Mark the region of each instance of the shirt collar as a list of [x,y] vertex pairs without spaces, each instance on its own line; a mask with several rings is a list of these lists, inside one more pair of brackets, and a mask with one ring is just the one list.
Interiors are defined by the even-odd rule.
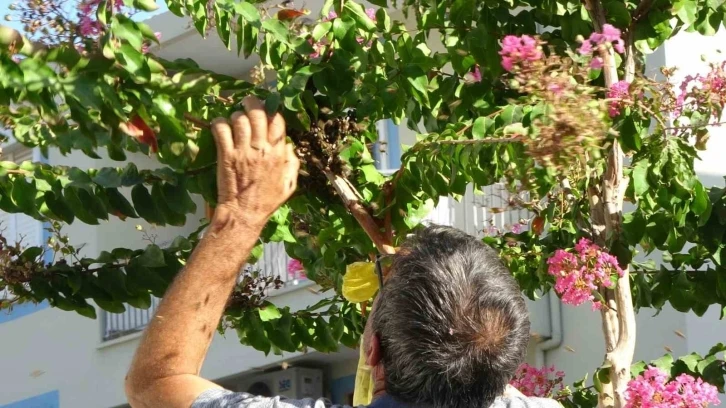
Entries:
[[413,408],[413,405],[403,403],[396,400],[392,397],[388,395],[382,395],[374,400],[371,405],[368,406],[368,408]]

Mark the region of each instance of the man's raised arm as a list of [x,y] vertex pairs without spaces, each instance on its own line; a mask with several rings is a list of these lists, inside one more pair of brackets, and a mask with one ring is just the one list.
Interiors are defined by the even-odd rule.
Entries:
[[286,143],[284,122],[280,114],[269,120],[260,101],[248,97],[245,101],[245,113],[234,113],[229,121],[219,118],[211,124],[217,147],[217,161],[218,206],[207,232],[195,250],[186,266],[167,291],[139,346],[126,379],[126,393],[133,408],[188,408],[201,393],[209,389],[219,387],[199,376],[203,361],[238,275],[268,218],[291,196],[295,189],[299,164],[292,145]]

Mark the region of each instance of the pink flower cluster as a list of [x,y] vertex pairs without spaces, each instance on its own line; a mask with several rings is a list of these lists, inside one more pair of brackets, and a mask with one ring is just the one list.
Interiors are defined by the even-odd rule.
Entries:
[[680,115],[685,105],[693,105],[692,109],[697,105],[710,105],[712,116],[718,116],[719,109],[723,109],[726,104],[726,60],[720,64],[713,64],[709,73],[705,75],[688,75],[679,86],[680,93],[677,98],[676,105],[676,113]]
[[618,116],[622,110],[627,104],[627,102],[630,98],[630,83],[626,81],[622,80],[613,84],[608,90],[606,97],[613,100],[609,102],[609,116],[614,117]]
[[619,266],[616,258],[586,238],[582,238],[575,246],[575,253],[559,249],[555,253],[548,261],[548,273],[556,278],[555,289],[565,304],[580,305],[588,301],[593,301],[592,310],[599,310],[603,305],[594,298],[593,292],[602,287],[612,287],[612,275],[616,273],[620,278],[625,274]]
[[294,259],[290,259],[287,266],[288,279],[298,280],[302,280],[306,279],[305,271],[303,265],[300,260]]
[[542,59],[544,55],[542,51],[541,46],[538,39],[527,35],[518,36],[508,35],[503,38],[502,43],[502,49],[499,53],[502,57],[502,65],[504,69],[510,72],[514,70],[516,66],[525,66],[528,64]]
[[[592,55],[594,50],[597,50],[608,45],[612,45],[616,52],[620,53],[624,53],[624,42],[621,37],[621,31],[610,24],[605,24],[603,27],[602,33],[593,32],[589,38],[583,41],[578,51],[582,55]],[[603,67],[604,62],[602,58],[597,56],[590,61],[590,68],[595,69],[599,69]]]
[[696,379],[688,374],[682,374],[668,382],[668,375],[660,369],[653,367],[648,367],[644,373],[629,382],[625,394],[626,401],[625,408],[670,408],[674,407],[693,408],[704,408],[712,404],[717,406],[719,403],[717,387],[704,382],[701,378]]
[[554,366],[538,369],[524,362],[516,372],[514,377],[509,384],[526,396],[531,397],[552,398],[558,392],[563,390],[564,372],[556,370]]
[[[78,19],[79,17],[78,26],[80,35],[84,37],[92,37],[98,35],[103,28],[102,24],[96,19],[96,14],[98,7],[102,0],[82,0],[79,5]],[[120,11],[124,5],[124,0],[116,0],[114,3],[114,7],[116,11]]]

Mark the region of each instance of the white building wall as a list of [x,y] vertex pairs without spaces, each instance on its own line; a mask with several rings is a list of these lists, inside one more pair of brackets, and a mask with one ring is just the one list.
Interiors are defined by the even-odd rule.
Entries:
[[[100,319],[95,321],[55,309],[46,309],[0,325],[0,337],[4,346],[0,352],[3,370],[0,370],[0,406],[53,390],[60,390],[61,407],[87,408],[110,407],[124,404],[123,379],[138,341],[137,334],[102,344]],[[670,349],[678,356],[693,350],[703,352],[725,337],[726,326],[718,320],[718,311],[713,307],[703,319],[667,308],[659,315],[652,318],[653,310],[643,310],[638,317],[638,333],[636,359],[655,359]],[[565,305],[562,309],[563,336],[562,345],[544,356],[544,364],[553,364],[567,372],[567,384],[577,380],[586,372],[592,372],[602,361],[604,350],[599,314],[585,306],[576,308]],[[202,371],[205,378],[220,379],[258,368],[278,364],[284,359],[277,356],[266,357],[258,352],[240,345],[234,332],[228,332],[226,337],[216,336]],[[120,246],[141,247],[145,245],[135,227],[139,220],[112,220],[95,227],[77,223],[65,229],[75,243],[85,243],[84,253],[91,256],[102,250]],[[665,64],[681,66],[684,74],[704,67],[699,55],[726,43],[726,34],[722,31],[718,37],[709,38],[683,33],[666,45],[664,54],[651,57],[653,67]],[[709,151],[702,153],[702,160],[697,167],[707,185],[721,185],[726,168],[720,159],[726,145],[723,128],[714,131],[709,144]],[[354,374],[356,354],[350,351],[341,355],[327,357],[331,381]],[[161,50],[171,52],[175,47],[197,53],[208,48],[216,39],[196,41],[196,34],[185,37],[181,29]],[[275,301],[298,310],[317,301],[322,296],[303,289],[280,295]],[[119,165],[108,160],[94,161],[81,154],[63,157],[53,152],[50,163],[83,167]],[[197,226],[190,215],[190,225],[184,228],[167,228],[155,230],[160,244],[178,235],[185,235]],[[549,327],[544,302],[530,304],[535,325],[540,324],[545,332]],[[414,133],[404,127],[400,129],[401,144],[414,144]],[[147,158],[134,158],[140,168],[155,166],[153,161]],[[186,24],[167,15],[156,17],[174,25]],[[225,65],[230,74],[239,74],[234,65]],[[528,362],[535,363],[535,348],[533,344]],[[201,60],[216,65],[215,57]],[[283,358],[306,358],[297,353]],[[463,220],[459,212],[455,212],[456,219]],[[685,339],[677,335],[676,331],[684,333]],[[317,1],[308,8],[318,8]],[[197,219],[203,216],[201,207]]]

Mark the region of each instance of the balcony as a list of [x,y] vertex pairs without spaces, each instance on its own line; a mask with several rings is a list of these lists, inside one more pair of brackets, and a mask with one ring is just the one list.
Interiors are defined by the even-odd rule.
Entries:
[[[268,296],[273,296],[293,289],[294,287],[305,283],[306,279],[295,273],[289,273],[287,267],[291,258],[285,253],[284,243],[270,243],[265,245],[263,256],[257,263],[245,266],[245,270],[253,270],[258,271],[260,277],[278,277],[283,281],[283,286],[268,293]],[[106,342],[142,331],[152,318],[160,302],[159,298],[152,298],[152,305],[145,310],[127,306],[127,310],[123,313],[114,313],[104,312],[102,316],[103,334],[103,341]]]

